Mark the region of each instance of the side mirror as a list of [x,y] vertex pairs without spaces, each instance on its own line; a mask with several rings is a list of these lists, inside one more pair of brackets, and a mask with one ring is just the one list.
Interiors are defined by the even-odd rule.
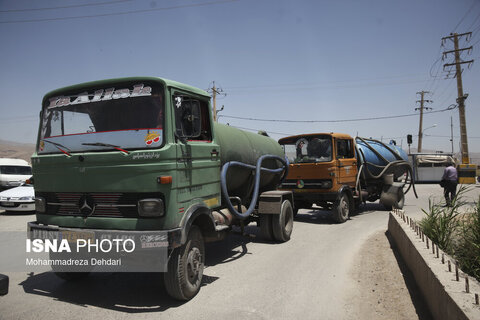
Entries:
[[3,295],[1,296],[8,294],[9,282],[9,277],[5,275],[1,274],[0,275],[0,295]]
[[199,137],[201,133],[201,118],[200,103],[198,100],[194,100],[187,97],[179,96],[174,97],[175,101],[175,109],[176,127],[175,134],[178,138],[182,139],[193,138]]

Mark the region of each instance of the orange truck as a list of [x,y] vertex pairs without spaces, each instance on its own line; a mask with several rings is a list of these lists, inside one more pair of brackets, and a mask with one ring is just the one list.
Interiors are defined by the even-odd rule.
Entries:
[[[412,169],[405,152],[393,144],[386,144],[377,140],[361,138],[339,133],[317,133],[298,135],[282,138],[279,142],[290,162],[288,176],[279,189],[294,191],[294,214],[297,214],[299,209],[308,209],[315,205],[323,209],[332,210],[332,218],[339,223],[345,222],[349,217],[352,211],[362,203],[368,201],[372,202],[378,200],[387,208],[402,208],[404,204],[404,195],[413,184]],[[405,192],[404,190],[407,181],[411,183]]]

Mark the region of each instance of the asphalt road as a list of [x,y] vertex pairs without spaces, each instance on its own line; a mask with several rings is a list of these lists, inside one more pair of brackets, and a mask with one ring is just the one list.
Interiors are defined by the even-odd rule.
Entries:
[[[79,282],[69,283],[59,279],[52,273],[5,272],[10,278],[10,291],[8,295],[0,298],[0,319],[81,319],[88,318],[103,319],[275,319],[343,319],[351,317],[352,305],[362,303],[362,296],[352,300],[351,293],[355,284],[351,275],[351,269],[357,256],[369,237],[387,229],[388,214],[378,202],[367,205],[344,224],[333,224],[325,211],[301,210],[295,222],[291,241],[283,244],[270,243],[262,241],[254,224],[246,228],[248,236],[232,233],[223,241],[207,245],[205,281],[198,295],[190,302],[180,303],[169,298],[166,293],[159,274],[131,273],[95,274]],[[437,202],[442,196],[442,191],[438,185],[417,185],[420,199],[415,199],[412,192],[407,193],[405,211],[414,218],[422,218],[421,208],[428,208],[429,197]],[[0,213],[0,231],[25,231],[27,222],[34,220],[34,215],[19,215]],[[479,200],[480,186],[473,186],[468,195],[469,201]],[[9,259],[14,253],[0,251],[0,259]]]

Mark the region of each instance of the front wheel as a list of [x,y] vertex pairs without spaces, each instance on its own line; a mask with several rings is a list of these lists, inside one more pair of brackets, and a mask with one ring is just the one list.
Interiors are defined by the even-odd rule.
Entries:
[[350,212],[350,202],[348,196],[345,192],[343,192],[333,206],[332,211],[332,216],[334,220],[338,223],[343,223],[348,220]]
[[203,276],[205,253],[203,237],[201,231],[197,226],[193,225],[190,230],[188,235],[186,244],[180,247],[174,249],[168,262],[168,270],[164,275],[165,286],[168,293],[172,298],[179,300],[190,300],[199,292]]

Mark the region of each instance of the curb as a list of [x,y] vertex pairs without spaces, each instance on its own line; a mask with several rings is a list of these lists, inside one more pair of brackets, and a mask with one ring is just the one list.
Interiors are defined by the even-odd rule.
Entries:
[[403,210],[395,210],[389,213],[388,229],[406,265],[412,273],[433,317],[437,319],[480,319],[480,305],[475,303],[480,293],[480,283],[456,268],[455,260],[443,252],[422,233],[416,222],[407,216]]

